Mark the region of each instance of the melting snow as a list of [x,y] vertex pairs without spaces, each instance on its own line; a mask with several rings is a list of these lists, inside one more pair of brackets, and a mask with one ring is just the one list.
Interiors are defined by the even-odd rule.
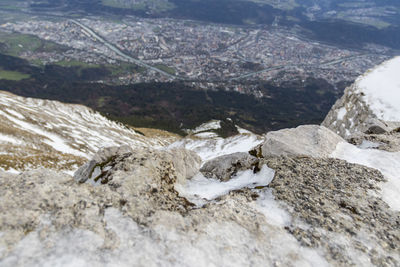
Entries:
[[358,90],[365,94],[364,99],[374,113],[381,119],[385,121],[400,121],[400,57],[396,57],[380,65],[366,74],[357,79],[356,83]]
[[254,188],[258,186],[267,186],[273,179],[275,172],[271,169],[264,165],[258,173],[254,174],[252,170],[249,170],[238,172],[236,176],[225,182],[222,182],[216,179],[211,179],[204,177],[201,173],[195,176],[184,185],[175,184],[175,189],[184,197],[190,201],[201,206],[207,202],[223,195],[225,195],[231,191],[237,190],[243,188]]
[[20,140],[19,140],[12,136],[4,135],[0,133],[0,142],[2,142],[14,144],[21,144],[24,143]]
[[385,177],[388,181],[382,184],[382,198],[393,210],[400,211],[400,171],[400,152],[390,152],[373,149],[362,149],[348,143],[342,142],[337,145],[336,149],[331,156],[337,158],[353,163],[359,164],[379,170]]
[[224,139],[220,137],[204,139],[199,138],[197,139],[186,138],[182,140],[176,142],[170,145],[170,148],[181,147],[191,150],[195,151],[199,155],[203,161],[207,161],[213,158],[238,152],[247,152],[263,142],[263,140],[261,137],[254,134],[240,134],[235,136]]

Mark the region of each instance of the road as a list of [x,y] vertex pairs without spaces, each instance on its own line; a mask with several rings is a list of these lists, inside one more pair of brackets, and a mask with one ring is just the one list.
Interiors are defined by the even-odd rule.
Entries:
[[69,21],[73,23],[80,27],[87,33],[97,40],[102,43],[117,54],[129,62],[133,63],[144,68],[152,70],[161,74],[162,75],[172,79],[180,79],[180,77],[171,74],[152,66],[142,61],[132,57],[126,54],[119,49],[114,45],[103,38],[91,29],[85,25],[76,20],[72,19]]

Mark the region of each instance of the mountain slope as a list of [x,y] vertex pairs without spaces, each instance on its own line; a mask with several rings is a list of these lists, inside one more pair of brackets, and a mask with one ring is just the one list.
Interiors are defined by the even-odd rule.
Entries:
[[42,167],[65,170],[74,170],[83,163],[102,147],[125,145],[140,147],[148,146],[161,147],[170,143],[177,138],[172,135],[156,136],[148,138],[121,124],[109,120],[98,113],[86,107],[79,105],[64,104],[60,102],[20,97],[0,90],[0,118],[1,122],[0,133],[0,168],[6,170],[21,170]]

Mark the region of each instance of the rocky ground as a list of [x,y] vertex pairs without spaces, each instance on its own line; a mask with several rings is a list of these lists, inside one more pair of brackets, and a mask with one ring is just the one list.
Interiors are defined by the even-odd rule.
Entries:
[[31,170],[20,174],[0,172],[0,266],[272,266],[400,266],[400,207],[399,203],[400,133],[395,120],[387,121],[373,109],[357,86],[348,89],[342,99],[337,102],[322,126],[308,125],[268,133],[261,138],[242,131],[241,136],[223,139],[201,130],[197,138],[185,139],[168,146],[118,146],[102,149],[76,171],[74,176],[46,169]]

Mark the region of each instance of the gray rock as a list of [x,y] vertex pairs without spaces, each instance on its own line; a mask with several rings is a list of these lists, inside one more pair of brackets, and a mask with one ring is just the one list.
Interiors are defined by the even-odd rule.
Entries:
[[360,133],[364,133],[379,134],[393,131],[397,127],[399,127],[399,122],[389,122],[380,120],[377,116],[370,108],[363,98],[364,94],[358,90],[356,83],[346,88],[343,96],[338,100],[336,102],[331,109],[324,120],[321,125],[326,127],[346,139],[355,134]]
[[202,162],[201,158],[195,153],[195,152],[180,148],[175,148],[168,151],[171,156],[173,164],[177,173],[177,183],[184,184],[189,179],[199,172],[199,169]]
[[266,140],[261,146],[261,152],[263,157],[286,155],[306,155],[314,157],[328,157],[335,149],[339,142],[345,142],[342,138],[325,127],[316,125],[304,125],[296,128],[286,129],[267,133],[265,138]]
[[400,151],[400,132],[396,131],[391,132],[382,134],[365,134],[361,133],[353,135],[348,138],[349,143],[361,147],[365,148],[365,143],[373,146],[371,147],[366,147],[367,148],[373,148],[390,152],[396,152]]
[[105,175],[104,173],[115,165],[117,158],[126,155],[132,154],[133,150],[128,146],[121,146],[119,147],[109,147],[101,149],[94,155],[92,160],[89,161],[82,166],[74,173],[74,177],[78,182],[83,183],[90,179],[96,182]]
[[[383,180],[382,175],[375,170],[333,159],[317,159],[309,157],[275,157],[258,160],[277,171],[269,188],[251,190],[247,189],[236,190],[200,208],[195,207],[174,190],[177,174],[171,152],[151,149],[135,149],[125,157],[118,156],[109,172],[110,178],[107,183],[94,186],[88,183],[79,183],[68,175],[41,169],[17,175],[0,172],[0,266],[17,266],[53,264],[67,255],[69,261],[76,259],[87,264],[100,265],[120,264],[154,266],[160,265],[205,266],[252,266],[273,265],[294,266],[302,264],[316,265],[323,262],[322,254],[332,266],[360,264],[359,257],[375,265],[399,265],[399,213],[392,212],[381,199],[368,192],[379,190],[376,183]],[[264,213],[276,217],[282,216],[283,208],[291,217],[284,227],[271,221]],[[259,198],[271,189],[278,203],[271,202],[263,208],[258,204]],[[307,248],[321,250],[319,254]]]
[[[354,264],[354,255],[359,255],[376,266],[395,266],[399,265],[400,229],[400,213],[392,211],[382,199],[371,194],[371,190],[379,190],[377,183],[385,180],[379,171],[362,166],[335,159],[320,159],[308,157],[274,157],[276,158],[263,159],[261,163],[265,163],[276,171],[274,179],[269,186],[277,200],[281,201],[286,204],[293,219],[287,230],[292,234],[305,246],[323,248],[329,261],[341,266],[346,266]],[[344,246],[341,240],[348,240]],[[364,239],[359,239],[360,231]],[[368,242],[373,242],[373,246]]]
[[201,168],[200,171],[205,177],[218,179],[222,181],[227,181],[235,174],[239,171],[244,170],[251,169],[257,164],[258,160],[256,157],[252,156],[249,153],[240,152],[232,154],[218,157],[205,163]]
[[[77,181],[82,183],[89,181],[93,183],[100,183],[104,184],[109,182],[112,177],[112,175],[118,162],[122,162],[126,158],[130,157],[134,155],[136,159],[137,157],[144,161],[147,155],[141,153],[146,150],[141,148],[133,149],[127,146],[122,146],[120,147],[110,147],[99,150],[94,156],[93,159],[82,166],[75,172],[74,177]],[[195,175],[199,171],[201,160],[199,156],[194,152],[183,149],[173,149],[168,151],[159,152],[157,153],[162,153],[166,161],[171,161],[175,168],[177,179],[179,183],[185,183],[185,181]]]

